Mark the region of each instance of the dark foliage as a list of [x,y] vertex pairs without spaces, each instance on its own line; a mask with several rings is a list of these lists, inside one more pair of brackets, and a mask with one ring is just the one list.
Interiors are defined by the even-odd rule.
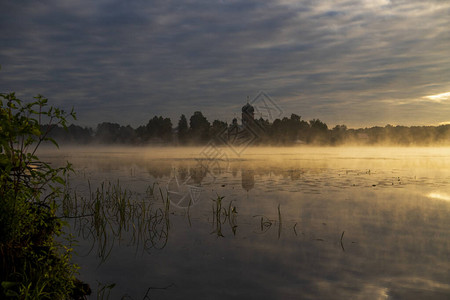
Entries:
[[[421,146],[434,145],[450,145],[450,125],[432,126],[411,126],[413,127],[387,125],[383,127],[376,126],[370,128],[348,129],[346,125],[337,125],[330,130],[327,124],[318,119],[313,119],[307,122],[298,115],[292,113],[289,118],[276,119],[272,122],[261,118],[253,121],[247,125],[251,127],[252,132],[257,138],[252,144],[257,145],[296,145],[300,144],[319,145],[330,145],[334,146],[347,144],[368,145],[382,144],[387,145]],[[196,111],[189,119],[189,125],[185,115],[181,115],[176,128],[173,129],[171,119],[160,116],[151,118],[147,125],[134,129],[130,126],[123,126],[113,123],[100,123],[95,132],[91,129],[73,125],[68,126],[66,131],[54,124],[50,137],[55,138],[62,143],[85,144],[92,143],[141,145],[150,144],[183,145],[191,145],[204,144],[212,140],[217,144],[223,143],[227,133],[242,129],[242,124],[236,119],[230,124],[220,120],[213,120],[212,125],[200,111]]]

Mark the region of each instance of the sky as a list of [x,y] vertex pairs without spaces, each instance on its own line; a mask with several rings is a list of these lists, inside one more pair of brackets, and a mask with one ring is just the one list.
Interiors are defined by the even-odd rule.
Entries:
[[211,121],[217,119],[229,122],[235,117],[240,118],[241,108],[248,100],[258,106],[258,95],[262,94],[278,110],[270,118],[290,116],[293,112],[307,121],[317,118],[330,125],[344,124],[351,128],[392,125],[440,125],[450,121],[450,1],[442,0],[427,1],[419,0],[312,0],[304,1],[282,0],[220,0],[151,1],[147,0],[44,0],[40,1],[2,0],[0,4],[0,93],[14,92],[24,101],[29,101],[39,93],[48,98],[50,104],[68,110],[73,107],[77,113],[76,125],[93,127],[102,122],[112,122],[135,127],[146,124],[154,115],[170,117],[175,127],[182,113],[188,118],[196,111],[201,111]]

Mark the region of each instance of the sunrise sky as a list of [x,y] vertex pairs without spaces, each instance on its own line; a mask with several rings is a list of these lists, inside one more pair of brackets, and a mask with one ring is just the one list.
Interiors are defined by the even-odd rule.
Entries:
[[40,93],[47,97],[52,104],[67,109],[74,107],[78,115],[77,125],[92,126],[104,121],[135,126],[146,124],[155,114],[170,117],[175,127],[181,114],[190,117],[194,111],[201,110],[210,121],[218,119],[230,122],[233,117],[239,116],[241,106],[263,91],[277,104],[284,116],[296,113],[306,120],[318,118],[330,125],[345,124],[350,127],[397,125],[436,125],[450,122],[450,1],[326,0],[295,1],[287,0],[270,1],[260,0],[233,1],[199,0],[180,1],[108,0],[93,1],[75,0],[34,1],[1,0],[0,5],[0,93],[15,91],[25,101]]

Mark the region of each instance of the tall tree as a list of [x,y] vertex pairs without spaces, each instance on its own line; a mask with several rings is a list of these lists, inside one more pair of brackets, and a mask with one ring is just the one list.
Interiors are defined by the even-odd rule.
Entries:
[[319,131],[324,131],[328,130],[328,126],[324,123],[318,119],[312,119],[314,120],[310,120],[310,127]]
[[325,144],[328,142],[327,138],[328,130],[328,126],[324,123],[318,119],[312,119],[314,120],[310,120],[310,133],[308,137],[308,142],[312,143],[321,144]]
[[120,125],[116,123],[103,122],[103,123],[97,125],[96,137],[99,142],[106,143],[114,143],[116,142],[119,135]]
[[188,130],[188,125],[187,120],[184,114],[182,114],[178,123],[178,139],[181,144],[186,144],[187,140]]
[[202,113],[199,111],[197,111],[191,116],[190,121],[190,135],[193,141],[196,142],[206,142],[210,137],[209,133],[210,129],[210,124],[206,117],[204,117]]
[[139,128],[138,132],[142,135],[143,130],[143,141],[147,141],[151,139],[161,140],[165,142],[168,142],[172,140],[172,123],[170,118],[164,118],[161,116],[155,116],[151,119],[150,119],[144,130]]

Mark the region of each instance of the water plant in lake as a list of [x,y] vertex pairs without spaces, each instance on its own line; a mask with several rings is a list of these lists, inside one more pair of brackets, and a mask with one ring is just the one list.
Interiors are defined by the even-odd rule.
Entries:
[[[260,218],[260,223],[259,221],[260,229],[261,233],[264,233],[268,231],[276,221],[272,220],[267,217],[263,215],[253,215],[254,219],[256,217]],[[278,239],[280,239],[282,230],[282,219],[280,207],[280,203],[277,208],[278,210]],[[294,232],[296,236],[297,235],[295,227],[296,223],[293,228],[294,228]]]
[[236,220],[237,216],[237,212],[236,207],[232,205],[233,201],[230,201],[228,207],[222,207],[222,201],[224,198],[224,196],[218,196],[218,194],[216,199],[212,199],[214,202],[212,209],[213,215],[213,224],[214,230],[212,233],[216,234],[219,237],[224,237],[222,230],[222,226],[227,220],[233,235],[236,235],[237,228],[237,224]]
[[[70,163],[63,167],[55,168],[39,159],[35,153],[43,142],[51,142],[57,146],[56,142],[47,136],[53,126],[61,125],[66,128],[66,117],[75,117],[73,111],[69,113],[59,109],[47,106],[47,99],[39,95],[34,102],[27,104],[16,98],[14,93],[9,94],[0,94],[0,251],[1,255],[0,266],[1,298],[10,297],[21,299],[65,299],[71,297],[82,296],[88,292],[88,288],[74,278],[78,267],[70,262],[72,248],[55,240],[55,236],[61,236],[64,223],[56,214],[58,203],[63,194],[66,183],[64,175],[71,171]],[[44,124],[44,118],[48,123]]]
[[111,291],[115,286],[116,285],[115,283],[107,284],[103,284],[99,282],[98,281],[98,286],[96,295],[98,300],[109,299],[110,297]]
[[134,193],[130,190],[122,187],[121,183],[118,181],[114,183],[104,181],[94,191],[90,183],[88,183],[89,191],[87,195],[79,196],[76,191],[72,191],[63,199],[62,212],[66,218],[73,219],[72,226],[77,234],[85,240],[92,240],[91,252],[97,244],[97,254],[100,259],[99,263],[103,263],[109,256],[116,242],[121,243],[125,240],[127,244],[136,246],[136,250],[142,247],[145,252],[153,248],[160,249],[164,248],[168,241],[170,225],[170,200],[160,187],[154,184],[148,188],[144,196]]

